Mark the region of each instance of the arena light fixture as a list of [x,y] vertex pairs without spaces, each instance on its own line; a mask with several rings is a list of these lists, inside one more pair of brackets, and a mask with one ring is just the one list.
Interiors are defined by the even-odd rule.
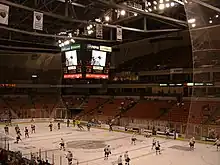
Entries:
[[165,1],[161,0],[160,1],[160,3],[163,3]]
[[94,26],[91,24],[88,26],[91,28]]
[[170,4],[168,2],[166,5],[166,8],[169,8],[170,6]]
[[167,2],[169,2],[169,0],[164,0]]
[[59,44],[61,45],[61,47],[65,46],[64,43]]
[[147,9],[150,11],[148,12],[152,12],[152,9],[151,8]]
[[209,23],[212,24],[214,22],[211,20],[209,20]]
[[120,14],[123,16],[126,14],[125,10],[121,10]]
[[218,15],[214,16],[217,18],[220,16]]
[[135,13],[134,12],[134,16],[137,16],[139,14]]
[[157,1],[153,1],[154,4],[157,5]]
[[73,39],[69,40],[73,43],[75,43],[75,40]]
[[93,30],[89,30],[88,33],[90,36],[93,32]]
[[91,29],[90,26],[87,26],[87,30],[90,30]]
[[188,20],[188,23],[192,23],[190,24],[195,23],[196,19],[194,18],[192,18]]
[[67,39],[64,43],[64,45],[69,45],[70,43],[69,39],[68,41]]
[[175,6],[175,3],[173,2],[172,1],[170,5],[172,6],[171,7]]
[[58,42],[60,45],[62,43],[60,39]]
[[154,6],[154,10],[157,10],[157,8],[158,7]]
[[148,2],[148,6],[151,6],[151,4],[152,3]]
[[165,6],[164,4],[160,4],[159,7],[160,10],[164,10]]
[[193,23],[192,26],[193,28],[196,27],[196,24]]
[[106,22],[110,21],[110,17],[109,16],[105,16],[105,21],[108,21]]
[[101,22],[101,20],[102,19],[98,18],[94,20],[97,22]]

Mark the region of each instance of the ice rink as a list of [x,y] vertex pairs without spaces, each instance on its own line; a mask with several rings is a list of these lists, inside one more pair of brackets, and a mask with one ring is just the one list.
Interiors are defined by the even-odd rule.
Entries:
[[[80,131],[72,126],[67,129],[66,124],[61,124],[61,130],[57,130],[57,126],[54,122],[54,129],[51,133],[48,128],[49,123],[37,123],[36,126],[36,134],[30,134],[30,138],[25,139],[23,131],[26,125],[30,130],[30,124],[18,124],[22,131],[22,141],[18,144],[14,144],[15,139],[10,141],[10,150],[21,151],[25,157],[30,158],[30,152],[37,154],[41,149],[41,158],[47,158],[51,164],[54,157],[54,164],[57,165],[61,164],[64,165],[68,165],[65,156],[68,150],[72,151],[74,157],[78,160],[80,165],[117,165],[116,161],[120,155],[124,155],[125,151],[128,151],[131,161],[130,165],[202,165],[220,165],[220,151],[216,152],[216,147],[204,144],[196,143],[194,151],[189,151],[188,142],[169,139],[164,139],[156,138],[161,142],[162,155],[156,155],[154,150],[151,150],[152,138],[146,138],[142,136],[137,136],[137,140],[136,145],[131,145],[131,134],[116,132],[109,132],[106,130],[92,128],[89,133],[85,128],[85,131]],[[112,153],[109,158],[109,160],[104,160],[103,155],[103,150],[106,145],[110,145],[112,149]],[[59,147],[60,139],[63,138],[67,146],[66,151],[60,151]],[[9,137],[16,139],[14,126],[9,128],[10,133]],[[1,129],[1,134],[5,133],[2,124]]]

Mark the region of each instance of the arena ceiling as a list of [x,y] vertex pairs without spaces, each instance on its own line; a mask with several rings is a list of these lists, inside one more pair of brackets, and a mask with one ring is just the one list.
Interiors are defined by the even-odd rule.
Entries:
[[[52,51],[59,52],[58,41],[64,42],[66,39],[71,38],[75,40],[79,40],[88,41],[88,40],[102,42],[107,44],[114,45],[121,43],[116,41],[116,29],[119,25],[123,30],[123,42],[128,42],[138,40],[172,32],[187,29],[186,16],[184,10],[183,2],[176,0],[131,0],[129,1],[121,0],[54,0],[0,0],[0,4],[4,4],[10,7],[9,14],[9,21],[8,26],[0,25],[0,41],[1,51],[29,51],[31,50],[36,51],[41,50],[49,52]],[[33,30],[33,12],[36,11],[44,13],[43,31],[39,31]],[[96,39],[95,28],[96,23],[103,24],[103,39],[100,40]],[[123,15],[122,10],[126,12]],[[107,21],[106,17],[110,17]],[[87,28],[92,25],[92,28]]]
[[[207,12],[207,25],[210,21],[210,18],[218,16],[216,12],[219,9],[213,9],[212,6],[219,7],[219,2],[215,0],[212,0],[208,2],[211,6],[207,6],[206,1],[194,0],[183,0],[157,0],[77,0],[0,0],[0,4],[9,6],[9,22],[7,26],[0,24],[0,52],[10,51],[11,53],[19,51],[26,52],[35,51],[52,52],[59,52],[59,42],[63,44],[66,40],[79,41],[87,41],[104,43],[112,46],[113,45],[139,40],[173,32],[180,31],[187,29],[188,31],[188,25],[184,8],[184,3],[197,3],[201,8],[203,12]],[[43,13],[43,30],[39,31],[33,30],[33,12],[36,11]],[[103,39],[96,39],[95,29],[96,24],[101,24],[103,27]],[[123,30],[123,42],[116,42],[116,29],[119,25]]]

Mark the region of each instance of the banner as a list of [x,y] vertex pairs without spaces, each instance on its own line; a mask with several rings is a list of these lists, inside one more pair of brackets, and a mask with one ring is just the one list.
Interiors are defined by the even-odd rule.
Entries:
[[38,12],[34,11],[33,27],[33,29],[38,30],[43,30],[43,13]]
[[118,41],[122,41],[122,28],[120,27],[118,27],[116,32],[117,34],[116,33],[117,37],[116,36],[117,40]]
[[9,11],[9,6],[8,6],[1,4],[0,5],[0,24],[8,25]]
[[96,24],[96,38],[103,39],[103,26],[100,24]]

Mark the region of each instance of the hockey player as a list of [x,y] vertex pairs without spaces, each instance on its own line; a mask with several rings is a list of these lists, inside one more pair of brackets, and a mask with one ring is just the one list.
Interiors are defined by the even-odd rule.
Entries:
[[111,154],[111,150],[110,145],[109,145],[105,147],[104,150],[104,157],[105,155],[104,160],[108,160],[109,155]]
[[136,134],[134,132],[131,138],[131,144],[136,145],[136,141],[137,139],[136,138]]
[[20,129],[18,125],[17,126],[16,124],[15,129],[16,134],[18,134],[18,133]]
[[66,151],[65,150],[65,144],[63,139],[61,138],[60,146],[60,150]]
[[60,130],[60,122],[57,123],[58,130]]
[[111,121],[109,124],[109,132],[112,132],[113,130],[112,124],[113,125]]
[[159,141],[158,140],[155,147],[156,151],[156,155],[158,155],[158,153],[161,154],[160,145]]
[[77,122],[76,120],[77,126],[80,130],[80,131],[84,130],[83,126],[81,124],[80,120],[77,120]]
[[167,139],[169,138],[170,130],[167,126],[165,132]]
[[31,124],[31,133],[35,133],[35,125],[33,124]]
[[24,131],[25,133],[25,138],[29,138],[29,132],[27,127],[26,126]]
[[4,128],[6,136],[7,135],[9,135],[9,128],[7,124]]
[[125,163],[126,161],[125,165],[129,165],[130,159],[128,155],[128,151],[126,151],[124,155]]
[[87,130],[90,131],[91,125],[91,123],[89,121],[87,124]]
[[53,125],[51,121],[48,127],[50,128],[50,131],[52,131],[53,127]]
[[196,138],[192,137],[189,142],[190,150],[194,150],[195,143],[195,139]]
[[69,127],[70,121],[68,118],[67,123],[67,127]]
[[123,165],[122,162],[123,162],[122,157],[122,155],[120,155],[117,161],[118,165]]
[[217,152],[220,146],[220,139],[217,139],[215,143],[213,144],[217,146]]
[[19,133],[18,133],[16,138],[16,142],[14,143],[18,143],[20,139],[21,142],[22,141],[20,136],[22,135]]
[[73,157],[73,155],[71,151],[67,151],[69,152],[67,153],[66,157],[68,161],[68,165],[72,165]]
[[73,119],[73,126],[74,128],[76,124],[76,120],[74,119]]
[[152,145],[152,149],[151,147],[152,151],[155,146],[156,148],[156,138],[153,138]]

